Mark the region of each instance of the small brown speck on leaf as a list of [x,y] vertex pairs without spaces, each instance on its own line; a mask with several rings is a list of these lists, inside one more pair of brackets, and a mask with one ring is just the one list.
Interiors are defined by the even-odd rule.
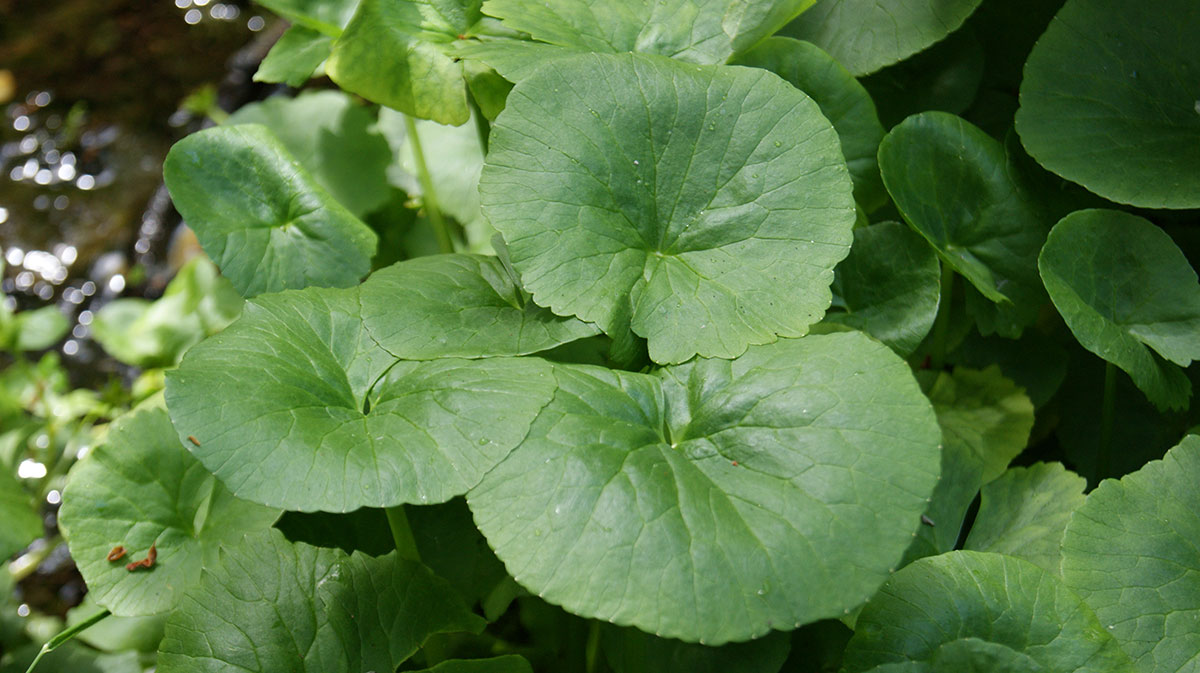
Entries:
[[198,447],[202,444],[197,440],[195,436],[189,435],[187,438],[192,444]]
[[122,558],[126,555],[126,550],[123,546],[119,545],[113,548],[107,555],[106,559],[110,562],[114,562]]

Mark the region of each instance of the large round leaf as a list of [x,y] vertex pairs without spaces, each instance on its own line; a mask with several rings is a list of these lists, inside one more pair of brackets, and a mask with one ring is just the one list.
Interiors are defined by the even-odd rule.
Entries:
[[871,97],[859,82],[840,64],[818,47],[810,43],[782,37],[772,37],[735,59],[732,63],[770,70],[813,98],[838,133],[841,145],[854,185],[854,198],[865,210],[872,211],[888,200],[880,176],[876,157],[879,143],[885,134]]
[[1021,103],[1015,125],[1028,152],[1049,169],[1113,201],[1151,208],[1200,208],[1200,92],[1195,81],[1200,71],[1200,5],[1192,0],[1160,0],[1150,5],[1113,0],[1069,0],[1055,17],[1030,54],[1020,90]]
[[375,233],[331,197],[264,126],[250,124],[207,129],[190,135],[173,146],[164,163],[164,178],[176,208],[195,232],[204,249],[243,296],[309,286],[344,287],[357,283],[369,270],[377,239]]
[[520,446],[467,495],[478,525],[518,583],[575,613],[633,626],[663,636],[715,645],[842,614],[871,596],[907,547],[938,476],[939,433],[932,411],[904,363],[885,346],[859,333],[838,333],[753,347],[737,360],[702,359],[647,375],[580,366],[555,366],[559,389]]
[[[178,604],[184,592],[200,580],[202,568],[215,562],[219,546],[249,533],[269,528],[281,512],[237,499],[183,448],[164,410],[156,409],[132,413],[115,423],[103,444],[72,469],[59,516],[73,558],[96,602],[118,615],[146,615],[170,610]],[[144,559],[153,543],[158,557],[152,568],[128,571],[125,564]],[[109,552],[119,546],[126,548],[126,556],[109,562]]]
[[1195,270],[1169,236],[1153,224],[1137,216],[1111,210],[1086,210],[1070,214],[1054,226],[1037,263],[1050,297],[1079,342],[1090,351],[1123,369],[1159,408],[1185,408],[1192,388],[1181,368],[1200,358],[1200,287]]
[[990,553],[958,551],[919,560],[899,571],[863,609],[846,650],[843,672],[856,673],[899,664],[898,670],[915,673],[934,671],[1052,671],[1056,673],[1132,673],[1132,663],[1092,612],[1053,575],[1024,560]]
[[1072,516],[1063,539],[1062,568],[1064,581],[1079,593],[1145,673],[1171,673],[1200,670],[1200,550],[1196,549],[1200,534],[1200,492],[1200,436],[1188,436],[1162,460],[1148,463],[1141,469],[1117,481],[1107,480],[1091,493],[1082,507]]
[[189,350],[179,369],[167,374],[166,399],[181,439],[192,437],[188,445],[196,457],[240,497],[293,510],[349,511],[359,507],[442,502],[469,489],[522,439],[534,417],[551,396],[554,386],[548,363],[537,359],[399,361],[377,344],[362,325],[357,290],[310,289],[261,297],[247,304],[242,317],[223,332]]
[[772,34],[812,4],[814,0],[659,0],[653,3],[642,0],[488,0],[483,7],[487,14],[502,19],[506,28],[527,33],[537,40],[559,46],[597,52],[636,52],[669,56],[684,61],[708,64],[724,63],[732,55],[750,47]]
[[650,357],[658,363],[681,362],[695,355],[735,357],[751,345],[804,334],[829,305],[833,266],[848,254],[854,213],[850,182],[836,133],[810,98],[766,71],[722,66],[688,66],[662,57],[593,54],[551,61],[516,86],[494,128],[480,186],[484,215],[505,236],[514,264],[537,304],[596,323],[611,334],[627,327],[649,340]]
[[1037,255],[1045,240],[1049,223],[1034,197],[1009,163],[1004,146],[961,118],[940,111],[911,116],[893,129],[880,144],[879,161],[884,183],[906,221],[932,244],[943,260],[970,282],[979,295],[968,294],[968,306],[985,334],[995,332],[1014,339],[1036,316],[1047,298],[1037,273]]
[[937,314],[940,298],[940,269],[936,254],[926,241],[903,225],[895,222],[885,222],[855,230],[855,241],[849,256],[837,266],[833,287],[835,308],[843,309],[826,314],[825,321],[848,325],[864,331],[879,339],[903,356],[911,354],[930,331]]
[[436,255],[412,259],[376,272],[361,286],[362,319],[369,333],[387,351],[400,358],[471,357],[526,354],[546,350],[567,342],[598,334],[597,327],[573,318],[556,316],[548,310],[527,301],[497,258],[471,255]]
[[278,530],[254,535],[224,549],[219,564],[207,569],[200,583],[188,592],[179,608],[170,616],[159,651],[158,668],[162,673],[273,672],[352,673],[391,671],[416,652],[427,637],[435,633],[480,629],[484,624],[459,601],[451,586],[420,564],[396,558],[395,553],[377,558],[288,542]]
[[939,41],[958,28],[982,0],[820,0],[817,4],[786,27],[783,34],[815,43],[828,52],[856,76],[865,75],[902,60]]

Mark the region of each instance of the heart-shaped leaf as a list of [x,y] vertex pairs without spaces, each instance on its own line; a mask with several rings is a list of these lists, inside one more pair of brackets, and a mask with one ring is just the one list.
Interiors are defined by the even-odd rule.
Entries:
[[659,363],[681,362],[696,355],[735,357],[749,345],[805,334],[829,305],[833,266],[847,255],[855,215],[851,187],[836,133],[811,99],[768,72],[723,66],[689,66],[662,57],[593,54],[550,61],[515,87],[495,125],[479,189],[485,216],[505,237],[514,265],[537,304],[598,324],[611,335],[629,328],[649,340],[650,358]]
[[902,60],[941,40],[960,26],[982,0],[819,0],[816,5],[786,27],[782,34],[815,43],[844,65],[854,76],[861,76]]
[[1036,260],[1049,228],[1044,213],[1008,160],[1003,145],[969,123],[948,113],[932,112],[911,116],[892,130],[880,144],[879,161],[884,183],[906,221],[932,244],[944,261],[969,281],[982,296],[968,295],[968,306],[985,334],[996,332],[1014,339],[1034,319],[1047,298],[1038,275]]
[[1021,85],[1016,127],[1028,152],[1050,170],[1110,200],[1150,208],[1200,208],[1200,93],[1194,80],[1200,69],[1200,41],[1193,38],[1200,29],[1200,5],[1191,0],[1160,0],[1150,12],[1139,5],[1116,0],[1069,0],[1059,11],[1028,57]]
[[331,197],[265,127],[253,124],[208,129],[191,134],[173,146],[164,163],[164,178],[176,208],[195,232],[204,249],[243,297],[311,285],[344,287],[356,284],[369,270],[377,239],[375,233]]
[[1191,385],[1181,368],[1200,358],[1200,283],[1188,260],[1165,232],[1142,218],[1118,211],[1086,210],[1070,214],[1055,225],[1039,258],[1039,268],[1052,301],[1081,345],[1125,371],[1154,404],[1162,408],[1185,408],[1190,395]]
[[1062,542],[1062,570],[1064,581],[1083,597],[1144,673],[1172,673],[1196,670],[1200,663],[1200,583],[1200,551],[1196,548],[1200,535],[1200,494],[1195,485],[1200,482],[1200,436],[1189,435],[1166,455],[1117,481],[1106,480],[1090,494],[1082,507],[1073,513]]
[[1053,671],[1057,673],[1132,673],[1132,663],[1089,608],[1053,575],[1022,559],[981,552],[957,551],[916,561],[895,574],[863,610],[856,623],[855,633],[846,649],[843,669],[846,673],[903,671],[916,673],[962,671]]
[[484,623],[463,606],[449,585],[418,563],[397,559],[394,553],[378,558],[289,542],[274,529],[223,548],[219,564],[207,568],[201,582],[190,590],[169,619],[159,651],[158,670],[164,673],[194,673],[219,671],[357,673],[368,671],[392,671],[415,652],[431,633],[480,630]]
[[362,320],[371,337],[396,357],[414,359],[528,354],[546,350],[567,342],[595,335],[600,330],[575,318],[564,318],[523,299],[521,293],[497,258],[472,255],[437,255],[412,259],[374,273],[361,287]]
[[559,389],[523,443],[467,495],[478,526],[517,582],[569,611],[675,638],[716,645],[845,613],[875,592],[908,545],[937,477],[939,432],[931,409],[903,361],[885,346],[859,333],[838,333],[753,347],[737,360],[702,359],[647,375],[580,366],[555,366]]
[[712,64],[724,63],[735,53],[748,49],[775,32],[811,5],[814,0],[663,0],[653,3],[637,0],[486,0],[483,10],[486,14],[502,19],[505,28],[528,33],[536,40],[554,45],[601,53],[634,52],[662,55],[693,63]]
[[190,349],[178,370],[167,373],[166,400],[181,438],[194,437],[192,453],[240,497],[293,510],[350,511],[359,507],[441,502],[467,491],[523,438],[533,419],[554,393],[549,364],[539,359],[498,358],[476,361],[449,358],[424,362],[399,361],[376,343],[362,323],[358,288],[343,290],[310,289],[261,297],[248,303],[242,317],[223,332]]
[[927,242],[904,225],[894,222],[885,222],[855,230],[854,243],[849,256],[837,266],[833,287],[835,308],[825,316],[825,321],[847,325],[864,331],[879,339],[903,356],[910,355],[927,335],[936,317],[940,299],[940,267],[935,253]]
[[993,552],[1023,558],[1058,576],[1061,558],[1060,545],[1069,518],[1084,502],[1085,479],[1066,469],[1059,463],[1037,463],[1031,466],[1012,468],[982,488],[979,511],[964,545],[965,549]]
[[[184,449],[165,412],[156,408],[127,415],[114,424],[105,441],[72,469],[59,517],[72,556],[95,601],[120,616],[146,615],[169,610],[177,606],[184,592],[200,580],[202,568],[216,563],[218,547],[247,533],[268,529],[281,512],[237,499]],[[157,558],[150,567],[127,570],[127,564],[145,559],[153,544]],[[126,554],[109,561],[110,551],[122,546]]]
[[731,63],[763,68],[775,73],[812,98],[837,131],[853,182],[855,200],[867,211],[875,210],[887,201],[876,158],[879,144],[885,133],[878,117],[871,97],[863,87],[844,67],[814,44],[783,37],[771,37],[747,52],[736,57]]

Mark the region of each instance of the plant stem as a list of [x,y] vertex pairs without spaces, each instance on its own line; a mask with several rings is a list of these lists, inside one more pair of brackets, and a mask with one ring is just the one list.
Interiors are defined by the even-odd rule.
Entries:
[[403,115],[406,131],[412,147],[417,171],[417,176],[422,188],[424,208],[437,236],[440,250],[444,253],[454,253],[454,246],[446,222],[439,208],[431,176],[428,169],[416,126],[412,117],[408,115]]
[[404,505],[393,507],[385,508],[386,515],[393,537],[399,558],[412,561],[420,562],[421,558],[405,512]]
[[593,619],[590,624],[585,649],[585,667],[586,673],[595,673],[599,652],[601,634],[600,625],[600,621]]
[[26,671],[26,673],[31,673],[44,655],[54,650],[61,645],[75,637],[79,633],[106,618],[111,614],[108,610],[104,610],[83,621],[60,632],[44,644]]
[[1111,467],[1112,441],[1112,433],[1115,409],[1116,385],[1116,367],[1110,362],[1106,362],[1101,414],[1100,439],[1097,461],[1097,467],[1096,482],[1108,477]]
[[945,363],[946,349],[953,298],[955,275],[953,268],[943,261],[940,281],[941,293],[939,309],[933,328],[933,336],[930,366],[932,370],[939,371],[943,369]]
[[476,101],[473,95],[468,92],[467,98],[472,114],[479,140],[482,153],[486,156],[489,146],[490,126],[487,119],[483,114]]

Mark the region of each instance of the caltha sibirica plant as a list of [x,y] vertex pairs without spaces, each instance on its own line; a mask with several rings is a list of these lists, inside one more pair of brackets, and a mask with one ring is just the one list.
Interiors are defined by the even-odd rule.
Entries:
[[271,0],[262,4],[291,22],[255,77],[304,89],[253,104],[175,144],[163,168],[173,202],[223,276],[247,301],[236,322],[192,347],[166,376],[164,401],[127,414],[71,473],[60,521],[93,602],[118,618],[158,616],[157,671],[363,672],[916,671],[1200,671],[1200,441],[1192,389],[1200,356],[1200,102],[1200,5],[1190,0],[938,0],[437,0]]

